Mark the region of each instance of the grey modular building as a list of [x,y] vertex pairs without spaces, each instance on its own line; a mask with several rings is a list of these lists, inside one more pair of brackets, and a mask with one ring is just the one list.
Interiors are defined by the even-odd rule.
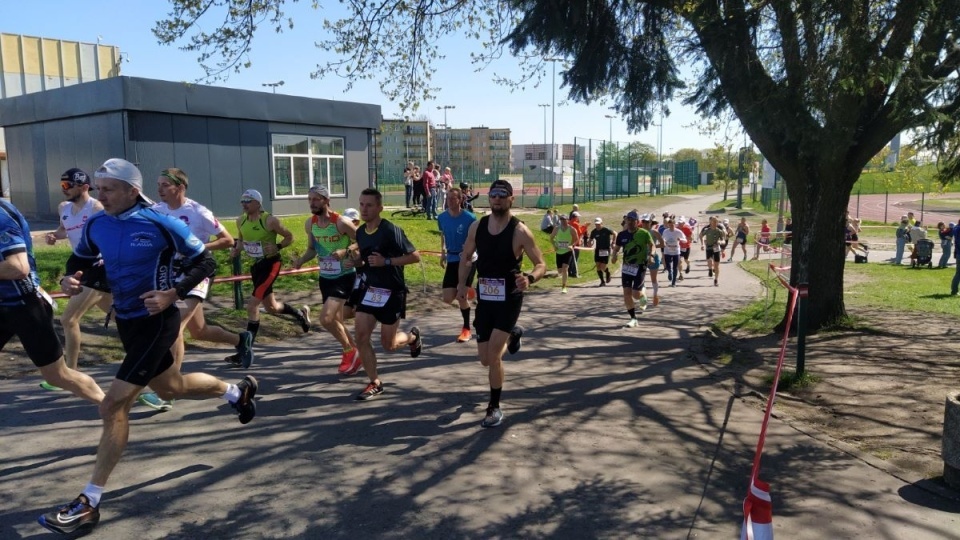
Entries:
[[11,200],[27,217],[55,219],[62,194],[58,183],[61,172],[77,166],[91,173],[106,159],[120,156],[138,165],[143,173],[145,194],[154,198],[157,174],[166,167],[181,167],[190,177],[189,196],[222,217],[240,214],[239,197],[245,189],[255,188],[263,195],[265,209],[279,215],[307,212],[306,197],[310,185],[327,185],[334,209],[356,206],[360,191],[374,183],[373,137],[381,122],[380,105],[327,100],[130,77],[116,77],[0,100],[0,124],[5,132]]

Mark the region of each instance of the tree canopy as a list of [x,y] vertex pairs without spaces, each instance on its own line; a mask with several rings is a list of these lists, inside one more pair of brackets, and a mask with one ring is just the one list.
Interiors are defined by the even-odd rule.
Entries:
[[[518,58],[526,76],[507,84],[521,85],[542,75],[546,58],[563,58],[565,67],[560,74],[571,99],[585,103],[607,98],[634,131],[647,128],[673,97],[681,97],[706,117],[732,110],[755,145],[785,179],[792,207],[795,232],[791,281],[809,284],[813,330],[843,318],[843,218],[851,188],[863,167],[898,132],[917,129],[924,144],[956,159],[960,108],[960,42],[960,0],[418,0],[345,0],[348,16],[322,23],[328,35],[318,46],[336,52],[337,59],[319,64],[313,76],[340,75],[349,81],[374,77],[383,82],[386,96],[409,108],[430,97],[430,84],[415,84],[430,77],[429,62],[440,54],[436,37],[457,34],[478,40],[474,61],[483,64],[508,52]],[[213,77],[241,68],[260,24],[279,31],[294,23],[283,15],[284,0],[172,0],[171,16],[154,27],[159,40],[197,51]],[[678,67],[681,63],[695,67],[695,80],[681,81]],[[200,30],[199,19],[223,17],[211,32]]]

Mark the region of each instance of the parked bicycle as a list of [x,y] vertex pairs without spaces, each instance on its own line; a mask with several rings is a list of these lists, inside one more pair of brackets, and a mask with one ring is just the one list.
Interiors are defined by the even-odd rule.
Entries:
[[415,205],[411,207],[395,211],[390,215],[393,217],[414,217],[426,215],[426,210],[420,205]]

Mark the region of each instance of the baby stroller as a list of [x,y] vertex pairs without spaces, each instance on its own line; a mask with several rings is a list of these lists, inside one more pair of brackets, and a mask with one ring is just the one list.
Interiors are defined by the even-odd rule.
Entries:
[[925,265],[932,269],[932,261],[934,244],[931,240],[925,239],[919,239],[914,246],[914,251],[911,257],[911,266],[914,267],[919,268]]

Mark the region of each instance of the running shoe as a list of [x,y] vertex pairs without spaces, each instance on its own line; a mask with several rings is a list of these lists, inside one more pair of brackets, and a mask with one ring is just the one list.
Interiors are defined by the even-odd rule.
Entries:
[[228,356],[224,358],[225,362],[229,363],[233,367],[242,367],[242,356],[239,352],[232,355]]
[[487,407],[487,413],[481,424],[482,427],[487,428],[491,428],[499,426],[503,420],[503,414],[499,408],[491,407]]
[[714,281],[714,286],[718,286],[718,279],[715,278]]
[[610,283],[611,281],[611,275],[609,270],[607,268],[605,271],[606,283]]
[[684,278],[683,275],[678,272],[678,276],[677,277],[679,281],[683,281]]
[[511,354],[517,353],[520,349],[522,344],[521,340],[524,330],[521,326],[515,326],[510,333],[507,350]]
[[601,281],[599,283],[598,287],[603,287],[607,284],[606,283],[605,281],[601,279]]
[[154,392],[147,392],[139,395],[137,399],[139,403],[157,411],[164,412],[172,409],[172,404],[169,402],[162,399]]
[[457,343],[462,343],[466,342],[470,340],[472,336],[470,328],[463,328],[460,334],[457,339]]
[[467,292],[467,299],[470,300],[474,300],[476,297],[476,292],[475,288],[471,287],[468,287]]
[[654,307],[658,306],[660,302],[660,298],[659,295],[655,295],[653,298],[653,305]]
[[684,272],[685,274],[689,274],[690,270],[689,264],[685,269]]
[[360,364],[360,358],[359,351],[356,347],[344,352],[343,351],[341,363],[338,369],[338,374],[343,375],[351,375],[357,372]]
[[237,411],[239,420],[241,424],[247,424],[256,416],[256,405],[254,398],[258,389],[258,384],[256,379],[252,376],[248,375],[236,385],[240,393],[240,398],[235,402],[230,405]]
[[638,301],[639,302],[639,306],[641,310],[642,311],[646,310],[648,302],[645,294],[641,295]]
[[298,320],[304,333],[310,332],[310,326],[311,322],[310,317],[310,307],[307,305],[303,305],[298,311]]
[[638,326],[638,320],[635,318],[631,318],[629,322],[626,325],[627,328],[634,328]]
[[44,380],[39,385],[41,388],[50,391],[60,391],[63,389],[61,388],[51,384]]
[[245,369],[249,368],[254,363],[254,355],[252,347],[253,341],[253,332],[245,331],[239,334],[240,340],[237,349],[239,356],[239,364]]
[[419,327],[415,326],[411,328],[410,332],[414,337],[414,341],[410,345],[410,354],[412,358],[416,358],[421,354],[422,350],[422,342],[421,333]]
[[87,534],[98,524],[100,517],[99,506],[94,507],[89,504],[89,499],[82,494],[71,502],[58,508],[52,512],[42,515],[38,519],[39,524],[49,530],[61,534],[71,534],[76,533]]
[[363,391],[356,396],[356,400],[366,401],[367,400],[373,399],[381,395],[384,391],[382,383],[378,384],[372,382],[367,385]]
[[708,277],[712,277],[713,276],[713,272],[712,268],[708,268]]
[[567,292],[568,292],[566,287],[563,287],[561,291],[562,294],[567,294]]

